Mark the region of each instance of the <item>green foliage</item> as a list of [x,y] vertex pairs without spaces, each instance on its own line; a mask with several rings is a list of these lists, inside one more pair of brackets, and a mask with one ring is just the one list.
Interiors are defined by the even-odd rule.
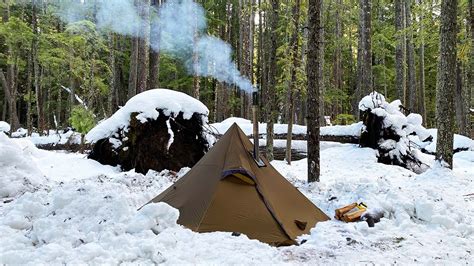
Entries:
[[334,120],[333,123],[335,125],[347,125],[352,124],[356,122],[356,120],[354,116],[350,114],[338,114]]
[[[25,104],[30,103],[35,117],[37,99],[35,93],[27,95],[28,78],[32,71],[33,42],[38,41],[37,61],[39,66],[40,86],[44,94],[46,112],[50,121],[53,112],[66,123],[70,115],[71,95],[64,91],[63,86],[72,89],[79,97],[87,102],[90,109],[87,116],[93,113],[100,117],[105,116],[112,85],[116,88],[117,95],[116,105],[123,105],[126,100],[129,81],[131,50],[131,37],[115,35],[97,27],[92,14],[82,14],[85,19],[68,24],[61,21],[57,16],[61,11],[55,1],[48,1],[37,7],[38,33],[33,32],[32,19],[32,6],[25,1],[6,0],[0,2],[0,13],[5,14],[8,7],[10,15],[8,21],[0,20],[0,68],[4,71],[13,64],[17,70],[18,110],[25,110]],[[385,94],[388,100],[395,100],[395,50],[398,34],[413,33],[416,57],[415,56],[417,81],[419,76],[419,48],[423,43],[425,50],[425,84],[428,125],[434,123],[437,70],[439,54],[439,25],[440,1],[423,1],[412,6],[412,26],[402,32],[396,32],[393,0],[372,1],[372,64],[374,89]],[[322,20],[324,27],[323,55],[324,113],[332,116],[337,124],[348,123],[353,120],[348,113],[353,112],[352,107],[358,99],[353,99],[357,75],[356,71],[359,21],[359,0],[323,0]],[[272,7],[270,1],[207,0],[198,2],[205,8],[208,27],[207,33],[225,40],[235,49],[234,58],[238,65],[242,66],[242,36],[250,31],[242,26],[243,18],[252,11],[263,14],[262,32],[264,48],[263,60],[257,65],[260,28],[257,24],[254,30],[254,71],[259,67],[260,71],[258,81],[268,73],[268,52],[265,47],[269,41],[268,15]],[[307,10],[308,0],[300,0],[300,27],[295,30],[292,13],[296,0],[279,2],[279,23],[276,30],[277,38],[277,56],[276,87],[271,89],[276,91],[275,99],[282,117],[286,116],[288,89],[291,78],[293,52],[290,46],[291,35],[297,33],[299,52],[296,72],[295,97],[298,104],[304,103],[307,89],[306,71],[307,39]],[[160,54],[159,77],[160,87],[173,89],[192,94],[193,79],[182,61],[164,52]],[[467,25],[468,0],[460,0],[458,19],[459,30],[457,55],[462,69],[468,69],[472,48]],[[225,97],[225,115],[240,115],[241,98],[231,85]],[[201,78],[201,100],[213,111],[216,80]],[[342,83],[339,88],[335,73],[335,61],[338,48],[341,52]],[[339,38],[336,34],[336,12],[339,12],[342,34]],[[111,59],[113,55],[116,66],[112,70]],[[80,4],[84,1],[64,0]],[[0,100],[4,96],[0,89]],[[84,2],[92,5],[93,0]],[[117,79],[112,79],[114,73]]]
[[85,134],[92,129],[95,125],[95,120],[93,112],[84,108],[83,106],[78,105],[73,107],[70,119],[69,120],[72,126],[79,132],[83,134]]

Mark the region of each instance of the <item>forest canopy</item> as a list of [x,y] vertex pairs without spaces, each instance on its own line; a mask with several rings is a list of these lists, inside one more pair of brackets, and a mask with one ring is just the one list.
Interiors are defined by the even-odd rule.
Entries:
[[[220,121],[231,116],[250,117],[250,87],[259,88],[264,100],[264,120],[279,118],[284,123],[291,116],[295,123],[304,124],[306,115],[308,28],[307,0],[270,1],[258,0],[223,0],[197,1],[197,5],[184,0],[178,16],[166,13],[166,4],[177,1],[121,0],[114,6],[113,1],[81,0],[56,1],[52,0],[13,1],[4,0],[0,4],[2,19],[0,25],[0,80],[3,88],[0,92],[0,120],[9,121],[14,131],[21,126],[39,132],[48,128],[69,127],[75,104],[91,109],[96,121],[109,116],[135,94],[144,90],[161,87],[185,92],[201,100],[211,110],[210,121]],[[435,103],[439,53],[441,0],[360,0],[322,1],[320,49],[322,62],[318,80],[321,92],[321,115],[328,116],[336,123],[349,123],[358,119],[357,102],[368,92],[375,90],[385,95],[388,100],[401,99],[404,107],[423,116],[427,127],[435,126]],[[470,121],[469,106],[472,102],[473,65],[471,0],[460,0],[457,9],[457,60],[455,100],[456,108],[456,131],[469,136]],[[206,60],[213,60],[228,52],[228,58],[219,59],[222,64],[214,69],[209,68]],[[218,76],[222,69],[231,69]]]

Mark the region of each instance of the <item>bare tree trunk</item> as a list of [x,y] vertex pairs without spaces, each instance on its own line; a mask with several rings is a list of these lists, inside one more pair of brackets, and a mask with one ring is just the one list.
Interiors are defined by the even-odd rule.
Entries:
[[[324,71],[325,57],[324,59],[325,50],[324,52],[325,46],[324,38],[325,32],[323,16],[323,15],[325,7],[324,6],[324,1],[321,1],[321,6],[320,10],[321,14],[320,16],[321,18],[320,22],[321,24],[320,29],[321,27],[320,40],[320,45],[319,49],[320,55],[320,61],[317,80],[319,81],[320,95],[320,99],[319,103],[320,113],[319,120],[320,118],[320,125],[324,125],[325,123],[325,117],[324,119],[325,111],[325,104],[324,100],[325,90],[325,80]],[[330,7],[330,5],[328,9],[329,11]]]
[[395,26],[397,33],[397,38],[396,53],[395,57],[396,59],[395,64],[396,78],[395,82],[396,90],[396,97],[404,103],[405,95],[404,97],[405,87],[405,47],[406,43],[405,30],[404,5],[405,7],[404,0],[395,0]]
[[62,89],[59,89],[58,91],[57,100],[56,113],[56,117],[57,123],[59,127],[62,127],[63,120],[62,113]]
[[[160,60],[160,54],[159,50],[160,46],[159,26],[153,22],[151,25],[151,37],[153,40],[153,44],[150,50],[150,56],[149,54],[150,61],[150,65],[148,85],[148,89],[155,89],[160,87],[159,82]],[[152,7],[158,8],[160,4],[158,0],[152,0]]]
[[266,134],[267,132],[266,155],[267,159],[270,161],[274,160],[273,151],[274,127],[274,123],[276,120],[277,115],[275,103],[276,88],[277,62],[276,56],[277,44],[277,34],[278,18],[279,14],[278,12],[279,4],[279,0],[273,0],[270,18],[270,38],[269,59],[267,92],[267,113],[268,111]]
[[371,39],[371,0],[360,0],[360,18],[359,43],[360,47],[359,48],[360,54],[358,54],[358,69],[359,80],[357,88],[359,98],[373,91],[372,80],[372,62]]
[[436,122],[438,130],[436,160],[444,162],[452,169],[453,163],[453,155],[454,121],[453,112],[454,106],[453,97],[455,89],[456,78],[453,74],[456,70],[456,41],[457,29],[456,25],[457,13],[457,0],[442,0],[441,4],[440,47],[440,55],[438,69],[436,104]]
[[405,8],[406,26],[408,30],[406,41],[407,69],[407,80],[406,93],[407,91],[406,107],[412,112],[419,112],[416,103],[417,103],[416,94],[417,96],[416,87],[416,78],[415,73],[416,75],[415,64],[415,56],[413,40],[413,33],[411,15],[411,4],[412,0],[405,0]]
[[44,96],[42,90],[40,82],[40,68],[38,60],[38,55],[39,37],[40,33],[38,27],[37,9],[35,1],[33,1],[33,7],[32,18],[33,24],[32,26],[34,34],[33,45],[33,49],[32,53],[33,59],[34,83],[36,97],[36,101],[38,125],[37,126],[40,134],[44,132],[45,126],[44,101]]
[[18,128],[18,119],[16,111],[16,105],[12,91],[12,84],[14,87],[13,81],[11,81],[10,74],[7,73],[8,78],[6,78],[2,69],[0,69],[0,81],[4,89],[5,99],[8,104],[9,121],[11,126],[11,130],[14,131]]
[[308,43],[307,66],[308,94],[308,98],[307,102],[308,108],[307,144],[308,162],[308,182],[319,182],[320,176],[320,105],[320,84],[317,79],[319,75],[318,72],[320,68],[321,60],[320,46],[321,36],[321,0],[310,0],[308,4],[308,22],[309,30]]
[[198,33],[197,28],[197,20],[194,21],[195,25],[193,43],[193,50],[192,59],[194,75],[193,76],[193,97],[199,100],[200,96],[200,79],[198,75],[200,71],[199,60],[197,48]]
[[139,41],[138,37],[132,37],[131,41],[132,41],[131,51],[130,68],[129,76],[128,89],[128,99],[129,99],[136,95],[137,87],[138,64],[139,46]]
[[193,97],[197,99],[201,98],[200,97],[200,79],[197,73],[198,73],[199,64],[198,61],[198,56],[197,52],[194,52],[193,55],[193,63],[194,73],[195,73],[193,77]]
[[[3,101],[2,110],[2,116],[1,120],[4,121],[6,120],[7,106],[8,102],[7,104],[7,100],[6,97]],[[1,72],[0,74],[1,76]]]
[[[31,105],[32,97],[32,86],[33,64],[32,60],[33,61],[32,55],[30,52],[28,56],[27,69],[27,82],[26,86],[27,106],[27,115],[26,113],[27,119],[27,126],[28,132],[32,132],[32,126],[33,128],[32,121],[32,117],[31,113],[32,103]],[[33,43],[31,47],[33,48]]]
[[288,113],[287,111],[288,119],[288,124],[286,146],[286,152],[285,157],[288,164],[291,165],[291,151],[292,133],[294,117],[294,98],[293,96],[296,85],[297,78],[296,73],[299,66],[299,52],[298,39],[299,27],[300,5],[300,0],[296,0],[294,4],[292,12],[293,28],[293,32],[290,43],[292,60],[291,77],[290,82],[288,88]]
[[464,135],[469,136],[469,132],[467,132],[467,119],[465,119],[470,117],[467,115],[469,106],[465,106],[465,100],[468,96],[466,92],[463,80],[463,76],[462,63],[459,61],[457,61],[456,71],[455,74],[456,78],[455,91],[455,108],[456,112],[455,113],[457,129],[457,133]]
[[107,115],[110,116],[114,113],[115,109],[114,102],[114,98],[117,97],[116,93],[117,91],[116,84],[115,84],[117,72],[116,71],[115,45],[115,34],[113,33],[109,33],[109,65],[111,70],[111,74],[109,78],[109,85],[110,89],[108,97],[108,106]]
[[[474,87],[474,3],[473,5],[474,0],[469,0],[469,13],[468,26],[470,30],[471,44],[471,54],[469,62],[469,67],[468,78],[469,80],[467,88],[468,92],[467,91],[468,97],[466,100],[468,106],[472,106],[472,91]],[[471,119],[469,117],[467,125],[467,130],[471,133],[469,133],[471,138],[474,138],[474,127],[471,123]]]
[[357,62],[356,79],[357,83],[353,98],[353,114],[357,119],[359,116],[358,103],[362,97],[373,91],[372,82],[372,63],[371,40],[371,0],[359,0],[359,16],[358,43]]
[[[424,17],[424,10],[422,10],[420,17],[420,37],[421,41],[419,49],[419,81],[418,100],[419,112],[421,116],[422,114],[423,120],[423,125],[426,126],[427,124],[426,102],[425,101],[425,54],[424,31],[424,27],[423,23]],[[419,0],[419,5],[422,6],[424,0]]]
[[150,39],[150,0],[139,0],[138,3],[138,8],[141,19],[142,17],[143,23],[140,29],[141,33],[138,42],[138,48],[137,87],[137,93],[140,93],[148,89],[147,83],[149,74],[149,61]]
[[[343,89],[342,56],[342,41],[343,43],[342,34],[342,23],[340,14],[340,10],[342,10],[342,4],[343,6],[342,0],[337,0],[335,14],[335,39],[336,37],[335,45],[336,45],[335,49],[333,69],[333,85],[336,91],[343,94]],[[335,104],[335,115],[336,115],[342,112],[339,108],[339,100]]]
[[[16,90],[15,73],[17,68],[16,64],[15,64],[17,60],[12,58],[12,48],[8,47],[7,51],[8,61],[13,60],[14,63],[10,62],[7,64],[6,77],[2,69],[0,69],[0,81],[4,90],[5,98],[8,103],[9,122],[10,122],[12,132],[19,128],[19,122],[16,103]],[[3,21],[7,22],[9,20],[10,14],[9,4],[5,2],[6,6],[5,11],[3,15]]]
[[[353,56],[355,54],[354,49],[354,45],[353,47],[352,42],[349,42],[349,46],[348,48],[350,52],[349,66],[350,74],[351,79],[349,83],[349,91],[351,96],[351,112],[353,116],[357,118],[359,116],[359,112],[358,105],[360,100],[358,94],[357,89],[357,85],[359,82],[359,78],[358,74],[359,68],[358,68],[360,56],[355,61]],[[348,31],[349,39],[353,39],[351,31]],[[357,52],[358,54],[359,50],[357,47]],[[360,39],[359,41],[359,47],[360,45]]]

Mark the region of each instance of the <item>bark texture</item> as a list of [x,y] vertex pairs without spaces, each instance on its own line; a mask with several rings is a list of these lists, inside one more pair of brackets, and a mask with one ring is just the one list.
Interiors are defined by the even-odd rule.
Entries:
[[438,129],[437,146],[436,159],[445,163],[452,169],[453,155],[454,119],[453,109],[454,111],[454,101],[453,97],[455,89],[456,77],[453,73],[456,73],[456,39],[457,29],[456,25],[457,7],[457,0],[443,0],[441,4],[441,8],[440,43],[440,55],[438,69],[436,103],[436,126]]
[[288,120],[288,125],[286,145],[286,153],[285,158],[288,164],[291,164],[292,156],[291,148],[292,134],[293,125],[294,119],[294,92],[296,85],[296,72],[299,65],[299,57],[298,34],[299,25],[300,7],[300,0],[296,0],[292,10],[294,31],[292,35],[290,44],[291,48],[292,64],[291,72],[291,76],[288,88],[288,114],[287,112]]
[[278,11],[279,5],[278,0],[273,0],[270,18],[270,29],[269,58],[268,74],[267,93],[266,106],[267,104],[267,127],[266,129],[267,135],[266,156],[269,161],[273,161],[273,149],[274,129],[274,125],[276,118],[275,94],[276,81],[277,71],[277,60],[276,56],[277,50],[277,37],[278,15],[279,17]]
[[320,174],[320,142],[319,138],[320,130],[320,84],[318,79],[321,60],[320,56],[321,24],[321,0],[310,0],[308,4],[308,22],[309,26],[308,43],[307,66],[308,94],[307,104],[308,116],[307,136],[308,166],[308,182],[319,182]]
[[407,70],[406,103],[406,107],[412,112],[420,113],[417,107],[417,97],[416,79],[415,58],[415,54],[413,40],[413,35],[411,10],[411,6],[412,0],[405,0],[405,8],[406,26],[408,31],[406,40]]
[[358,94],[357,94],[359,101],[361,96],[369,94],[373,90],[372,81],[372,58],[371,35],[371,0],[360,0],[360,9],[359,24],[360,22],[359,31],[359,37],[358,60],[358,82],[357,88]]

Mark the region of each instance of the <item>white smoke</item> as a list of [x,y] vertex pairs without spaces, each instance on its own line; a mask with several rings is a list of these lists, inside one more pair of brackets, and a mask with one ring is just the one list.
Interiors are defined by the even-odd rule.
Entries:
[[[150,47],[156,51],[163,51],[174,55],[182,59],[190,73],[205,77],[213,77],[219,81],[234,85],[249,93],[254,90],[250,81],[241,74],[232,58],[232,50],[230,45],[219,39],[205,33],[207,28],[204,8],[191,0],[169,0],[157,10],[151,9],[151,20]],[[71,23],[86,19],[94,19],[99,29],[115,32],[122,35],[144,37],[140,29],[144,22],[140,15],[139,9],[132,0],[57,0],[59,18],[68,23]],[[193,53],[197,59],[197,62],[193,62]]]

